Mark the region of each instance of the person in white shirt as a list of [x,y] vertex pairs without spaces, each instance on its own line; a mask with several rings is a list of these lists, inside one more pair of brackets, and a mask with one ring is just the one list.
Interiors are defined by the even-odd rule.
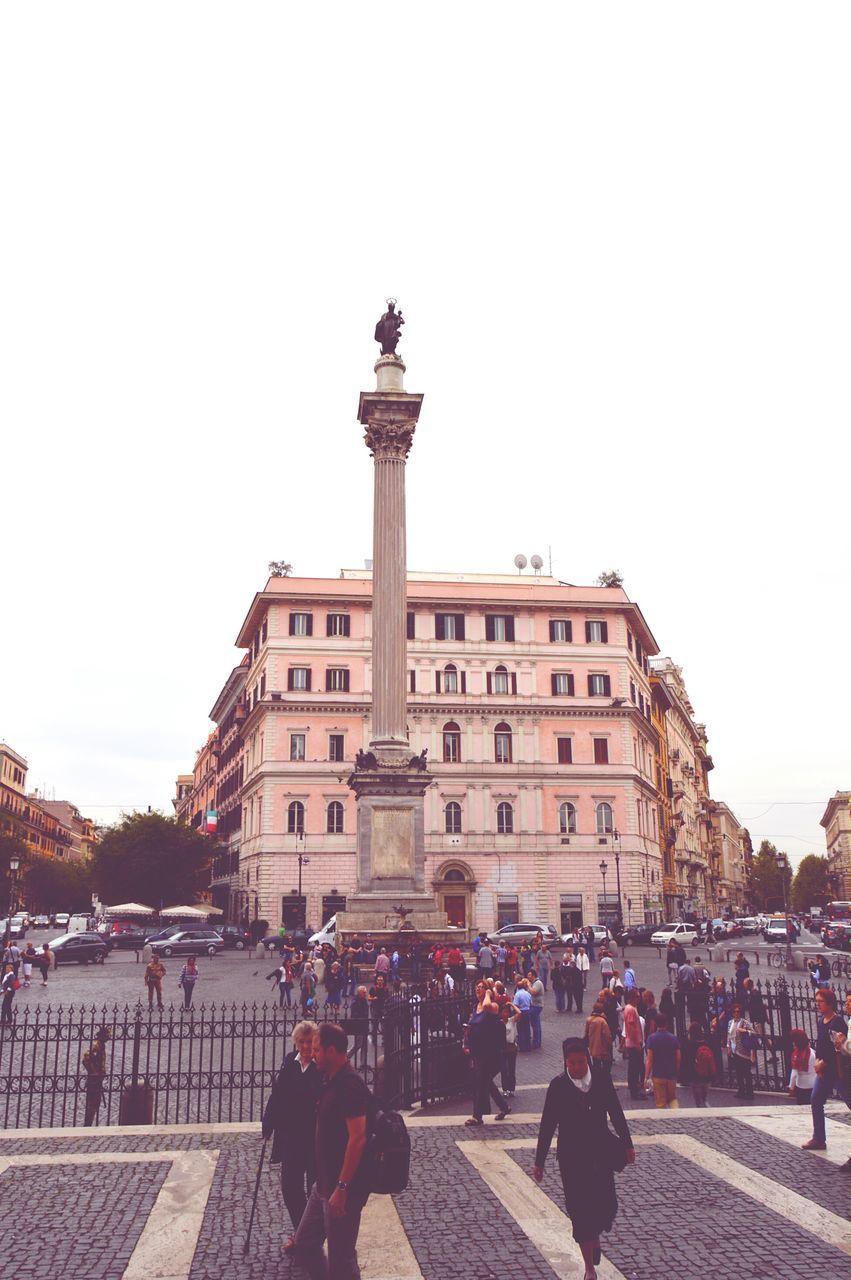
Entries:
[[587,986],[587,976],[590,970],[590,959],[584,946],[580,945],[576,954],[576,967],[582,972],[582,981],[583,991]]
[[791,1057],[791,1070],[789,1084],[789,1093],[799,1105],[809,1105],[816,1074],[815,1069],[816,1056],[806,1032],[801,1029],[795,1029],[790,1033],[793,1049]]

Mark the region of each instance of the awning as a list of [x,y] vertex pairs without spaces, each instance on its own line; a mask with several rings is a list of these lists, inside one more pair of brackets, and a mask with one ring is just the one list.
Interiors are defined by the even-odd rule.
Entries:
[[111,906],[104,907],[105,914],[137,915],[146,915],[153,916],[155,913],[154,909],[143,904],[135,903],[127,903]]
[[212,915],[223,915],[221,910],[208,904],[199,905],[181,905],[165,908],[159,913],[161,917],[168,917],[196,919],[205,919]]

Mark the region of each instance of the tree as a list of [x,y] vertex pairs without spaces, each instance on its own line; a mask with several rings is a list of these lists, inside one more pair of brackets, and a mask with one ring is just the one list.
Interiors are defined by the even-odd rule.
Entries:
[[272,560],[268,565],[268,572],[271,577],[286,577],[290,575],[292,571],[292,565],[282,560],[278,561]]
[[828,867],[826,857],[810,853],[801,860],[793,881],[791,904],[794,910],[801,912],[807,911],[811,906],[824,907],[830,898]]
[[756,909],[762,911],[782,911],[784,906],[783,883],[785,878],[787,895],[791,884],[792,874],[788,862],[785,872],[781,873],[779,858],[783,857],[772,842],[763,840],[753,860],[752,869],[752,881],[753,899]]
[[213,847],[207,836],[161,813],[136,813],[125,815],[120,823],[108,830],[96,847],[92,862],[92,880],[101,900],[107,905],[135,901],[158,908],[185,902],[193,903],[197,893],[207,887]]
[[22,863],[29,857],[29,848],[23,839],[13,834],[0,834],[0,870],[4,873],[8,872],[10,857],[16,856]]
[[60,911],[76,912],[91,911],[91,868],[86,862],[71,862],[52,857],[32,855],[24,867],[22,899],[30,911],[51,914]]
[[596,581],[596,585],[603,587],[621,587],[624,581],[623,576],[618,570],[609,570],[601,573]]

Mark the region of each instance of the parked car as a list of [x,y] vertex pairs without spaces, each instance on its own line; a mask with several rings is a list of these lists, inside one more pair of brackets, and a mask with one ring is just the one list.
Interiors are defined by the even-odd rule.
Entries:
[[146,930],[146,941],[151,943],[165,940],[174,936],[178,933],[183,931],[182,926],[178,925],[171,925],[153,932]]
[[635,924],[626,926],[617,939],[621,946],[630,945],[649,944],[657,926],[652,924]]
[[109,948],[104,939],[95,933],[67,933],[49,941],[49,946],[55,956],[56,964],[69,963],[79,963],[84,964],[90,962],[103,963],[109,953]]
[[328,943],[336,948],[336,913],[325,923],[321,929],[310,936],[309,941],[310,945],[314,945]]
[[684,945],[694,944],[697,940],[697,930],[693,924],[678,922],[671,922],[659,926],[651,937],[651,945],[664,946],[672,939]]
[[21,931],[22,927],[20,921],[14,918],[10,921],[7,917],[0,921],[0,939],[4,938],[8,936],[14,939],[19,938],[23,936]]
[[558,934],[552,925],[546,924],[515,923],[506,925],[489,935],[492,939],[519,944],[534,941],[538,933],[541,932],[545,942],[551,945],[556,944],[560,941]]
[[173,955],[199,954],[203,952],[212,957],[224,950],[224,942],[219,933],[209,928],[194,928],[179,931],[168,938],[150,943],[152,950],[155,954],[166,957]]
[[296,929],[283,936],[278,933],[270,934],[261,939],[263,945],[269,952],[279,950],[282,943],[288,939],[295,948],[304,951],[311,945],[310,939],[314,936],[315,931],[310,930]]
[[840,950],[851,951],[851,923],[836,921],[825,925],[822,932],[822,940],[825,946]]
[[122,949],[133,950],[141,950],[146,941],[145,930],[137,926],[130,929],[125,929],[119,932],[106,935],[102,937],[110,950],[118,950]]
[[222,938],[226,949],[235,949],[241,951],[251,946],[251,938],[249,932],[240,926],[234,925],[225,925],[220,927],[217,931]]
[[763,932],[764,940],[769,943],[776,942],[788,942],[787,923],[785,918],[777,918],[769,920]]

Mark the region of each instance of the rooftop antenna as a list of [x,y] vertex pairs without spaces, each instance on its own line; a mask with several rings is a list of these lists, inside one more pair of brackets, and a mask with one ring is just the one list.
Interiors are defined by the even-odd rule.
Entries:
[[543,561],[540,555],[535,554],[531,558],[531,565],[536,575],[540,575],[540,572],[543,566]]
[[518,570],[518,573],[522,573],[522,570],[527,566],[527,559],[522,553],[515,556],[514,563]]

